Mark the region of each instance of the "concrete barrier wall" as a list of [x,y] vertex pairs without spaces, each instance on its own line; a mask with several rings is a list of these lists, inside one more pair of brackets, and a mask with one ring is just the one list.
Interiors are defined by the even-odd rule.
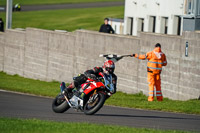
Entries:
[[14,31],[8,30],[4,36],[4,57],[3,71],[4,71],[11,74],[16,74],[23,75],[24,69],[24,54],[25,36],[25,32],[19,31],[18,32]]
[[5,37],[4,36],[5,34],[1,32],[0,33],[0,71],[3,71],[4,61],[4,43],[5,45],[4,39]]
[[[180,65],[179,70],[180,68],[179,77],[179,92],[181,95],[181,97],[186,97],[186,99],[187,99],[199,96],[200,94],[200,33],[188,32],[184,32],[182,41],[181,42],[181,50]],[[185,43],[187,40],[189,45],[188,50],[188,57],[185,57]]]
[[[188,32],[184,32],[183,36],[174,36],[146,33],[140,33],[140,37],[134,37],[118,35],[113,35],[89,31],[81,30],[71,33],[61,33],[52,31],[29,28],[27,28],[26,31],[8,30],[4,33],[0,33],[0,70],[12,74],[18,74],[25,77],[49,81],[53,80],[70,82],[73,76],[83,72],[87,69],[91,69],[95,66],[102,66],[104,59],[99,57],[99,54],[106,54],[110,53],[115,54],[130,54],[135,53],[144,54],[149,51],[153,50],[155,43],[161,43],[163,52],[166,54],[168,62],[167,66],[163,68],[162,75],[162,88],[164,97],[167,97],[171,99],[184,100],[198,98],[200,94],[200,57],[199,53],[200,49],[200,33]],[[125,58],[116,63],[116,73],[118,76],[118,90],[129,93],[137,93],[141,91],[148,96],[148,87],[146,67],[147,61],[130,58]],[[189,56],[185,58],[185,43],[187,40],[189,44]]]

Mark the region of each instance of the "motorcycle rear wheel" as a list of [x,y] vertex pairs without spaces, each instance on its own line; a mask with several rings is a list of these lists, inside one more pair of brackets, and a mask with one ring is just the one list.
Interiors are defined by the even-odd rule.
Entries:
[[60,94],[53,100],[52,105],[52,110],[56,113],[62,113],[68,110],[70,107],[62,94]]
[[102,105],[103,106],[106,99],[106,97],[102,92],[98,92],[97,95],[97,97],[92,101],[94,102],[90,102],[89,103],[90,99],[88,100],[84,107],[84,113],[87,115],[93,115],[94,114],[101,109]]

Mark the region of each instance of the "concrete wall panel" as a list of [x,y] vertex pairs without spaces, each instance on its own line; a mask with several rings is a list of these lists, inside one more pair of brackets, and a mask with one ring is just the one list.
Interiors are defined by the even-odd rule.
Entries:
[[10,74],[18,74],[22,76],[23,76],[24,68],[24,51],[25,37],[25,33],[26,32],[22,31],[8,30],[10,31],[6,31],[4,40],[5,38],[4,53],[4,71]]
[[3,71],[4,61],[4,48],[5,40],[4,37],[5,39],[5,34],[2,32],[0,32],[0,71]]

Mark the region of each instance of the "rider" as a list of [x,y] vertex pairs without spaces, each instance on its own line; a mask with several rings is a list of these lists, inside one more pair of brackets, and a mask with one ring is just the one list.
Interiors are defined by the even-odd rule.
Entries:
[[94,67],[93,69],[85,71],[84,74],[80,74],[79,76],[74,78],[74,80],[69,86],[65,87],[65,83],[63,82],[62,81],[60,88],[61,86],[61,90],[64,90],[64,94],[65,93],[71,92],[76,86],[76,88],[80,88],[80,85],[86,82],[88,78],[93,79],[97,79],[97,77],[102,77],[98,74],[102,72],[103,73],[108,75],[112,75],[112,82],[114,86],[114,88],[113,92],[111,92],[112,94],[116,93],[117,76],[114,74],[115,66],[114,62],[112,60],[108,60],[106,61],[105,61],[102,67]]

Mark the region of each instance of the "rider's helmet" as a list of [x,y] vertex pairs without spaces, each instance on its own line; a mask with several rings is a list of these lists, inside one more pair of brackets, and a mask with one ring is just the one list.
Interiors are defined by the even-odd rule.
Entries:
[[114,74],[113,73],[115,69],[115,65],[113,61],[112,60],[108,60],[104,62],[103,67],[104,73],[110,74]]

